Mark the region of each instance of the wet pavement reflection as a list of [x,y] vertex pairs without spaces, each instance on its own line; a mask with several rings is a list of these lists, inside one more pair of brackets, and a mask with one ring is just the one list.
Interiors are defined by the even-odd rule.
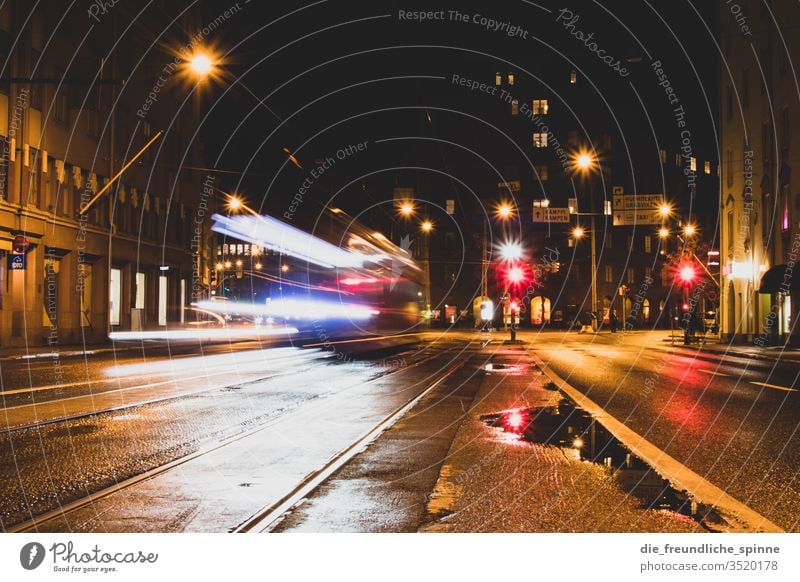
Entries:
[[530,443],[558,446],[568,457],[604,466],[621,489],[638,500],[643,509],[675,512],[690,517],[709,530],[718,531],[724,528],[725,521],[714,508],[697,502],[685,492],[676,489],[645,462],[632,453],[599,422],[565,397],[555,406],[511,409],[480,416],[487,425],[501,431],[500,441],[511,444]]

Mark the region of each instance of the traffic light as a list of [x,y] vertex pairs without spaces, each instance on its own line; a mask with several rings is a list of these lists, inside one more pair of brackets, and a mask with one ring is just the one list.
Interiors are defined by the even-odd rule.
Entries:
[[687,264],[683,264],[679,269],[678,273],[681,281],[685,284],[688,285],[694,282],[697,275],[695,270],[693,266]]
[[509,284],[516,285],[521,283],[525,278],[525,274],[523,269],[518,265],[513,265],[508,269],[507,273],[507,277]]

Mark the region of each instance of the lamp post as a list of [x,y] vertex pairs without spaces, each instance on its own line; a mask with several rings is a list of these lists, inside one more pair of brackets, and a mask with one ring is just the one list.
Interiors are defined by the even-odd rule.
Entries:
[[[596,215],[594,211],[594,201],[592,183],[589,174],[594,170],[599,169],[599,164],[597,159],[587,151],[580,151],[573,155],[573,167],[576,173],[589,181],[590,213],[583,213],[575,212],[576,215],[590,215],[590,221],[591,271],[591,311],[593,315],[592,322],[593,331],[597,330],[597,292],[596,228]],[[584,233],[583,228],[579,226],[572,232],[576,239],[582,238]],[[580,236],[577,235],[579,230]]]

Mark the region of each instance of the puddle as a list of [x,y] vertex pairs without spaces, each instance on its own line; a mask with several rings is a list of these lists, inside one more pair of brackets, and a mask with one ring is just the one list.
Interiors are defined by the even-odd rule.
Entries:
[[704,527],[713,531],[720,531],[728,524],[712,507],[699,503],[684,492],[673,487],[645,462],[633,454],[590,415],[567,400],[562,400],[557,406],[513,409],[479,417],[489,426],[502,430],[502,442],[525,442],[558,446],[568,455],[575,459],[603,465],[620,488],[639,500],[642,509],[670,511],[693,518]]
[[500,373],[512,375],[523,375],[528,367],[524,364],[512,364],[492,363],[488,363],[483,368],[484,371],[488,373]]

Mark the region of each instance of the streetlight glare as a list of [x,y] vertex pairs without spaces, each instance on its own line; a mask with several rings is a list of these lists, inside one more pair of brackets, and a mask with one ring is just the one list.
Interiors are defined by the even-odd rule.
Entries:
[[506,202],[501,202],[496,208],[496,216],[501,219],[507,219],[512,217],[514,213],[514,208],[510,203]]
[[582,227],[578,226],[573,229],[573,235],[575,239],[580,239],[585,235],[585,231]]
[[244,204],[241,198],[235,195],[230,195],[228,201],[228,209],[232,211],[236,211],[242,208]]
[[189,67],[192,72],[199,77],[205,77],[210,73],[214,65],[213,61],[209,55],[203,52],[199,52],[192,55],[189,59]]
[[696,234],[696,230],[697,230],[695,226],[691,224],[687,224],[684,229],[684,234],[687,236],[692,236]]
[[499,253],[502,258],[507,261],[521,260],[523,252],[522,247],[519,243],[513,242],[508,242],[500,244]]
[[431,221],[427,220],[423,222],[422,222],[420,227],[423,232],[428,233],[432,231],[433,229],[433,224]]
[[577,162],[578,166],[582,169],[588,169],[592,165],[592,161],[590,155],[583,153],[585,154],[580,154],[577,158]]
[[663,227],[659,229],[659,237],[663,239],[667,238],[669,236],[670,232],[668,228],[664,227]]
[[659,212],[662,217],[666,217],[670,216],[672,212],[672,208],[669,204],[665,203],[659,207]]
[[414,214],[415,209],[413,203],[407,201],[400,204],[400,212],[403,216],[408,217]]

